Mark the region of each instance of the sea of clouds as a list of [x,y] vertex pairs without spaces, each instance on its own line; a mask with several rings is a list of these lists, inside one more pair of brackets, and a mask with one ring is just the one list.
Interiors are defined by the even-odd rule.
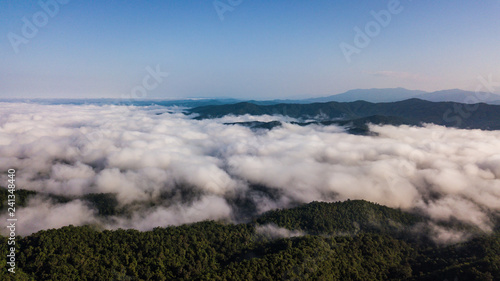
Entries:
[[[500,213],[500,131],[463,130],[431,125],[421,127],[399,126],[370,126],[376,136],[348,135],[343,127],[314,125],[302,126],[290,124],[291,118],[280,116],[232,116],[216,119],[196,120],[175,108],[108,105],[42,105],[34,103],[0,103],[0,171],[16,168],[17,188],[76,198],[89,193],[116,193],[119,204],[132,210],[127,216],[101,217],[88,203],[77,199],[60,204],[43,196],[34,197],[25,208],[17,208],[18,234],[25,235],[41,230],[69,225],[99,224],[106,228],[131,228],[146,230],[159,226],[177,225],[210,219],[225,219],[235,222],[245,221],[237,202],[251,203],[256,214],[277,208],[285,208],[312,201],[336,201],[350,199],[364,199],[388,206],[421,213],[437,222],[455,220],[474,225],[488,232],[493,227],[492,218]],[[244,126],[223,124],[227,122],[283,120],[283,126],[268,130],[253,130]],[[7,172],[1,174],[1,182],[7,183]],[[444,241],[452,233],[439,232]],[[7,218],[5,213],[0,215],[2,221]]]

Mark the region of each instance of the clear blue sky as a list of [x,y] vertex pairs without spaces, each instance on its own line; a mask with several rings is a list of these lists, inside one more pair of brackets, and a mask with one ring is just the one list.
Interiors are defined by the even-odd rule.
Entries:
[[[129,95],[146,80],[148,88],[145,96],[149,98],[225,97],[265,99],[326,96],[357,88],[403,87],[430,91],[453,88],[473,90],[480,83],[476,77],[492,75],[494,81],[500,81],[500,0],[471,1],[467,0],[400,0],[400,12],[392,15],[389,23],[374,32],[375,36],[347,61],[339,45],[343,42],[355,47],[355,27],[365,28],[374,19],[370,11],[387,10],[390,0],[334,1],[278,0],[274,1],[244,0],[219,17],[213,1],[111,1],[87,1],[71,0],[66,4],[58,4],[59,10],[49,16],[37,1],[0,0],[0,98],[32,97],[45,98],[115,98]],[[154,69],[158,66],[161,71],[170,74],[159,83],[148,78],[147,67]],[[28,33],[23,17],[31,24],[38,20],[38,31]],[[220,0],[224,5],[237,4],[237,0]]]

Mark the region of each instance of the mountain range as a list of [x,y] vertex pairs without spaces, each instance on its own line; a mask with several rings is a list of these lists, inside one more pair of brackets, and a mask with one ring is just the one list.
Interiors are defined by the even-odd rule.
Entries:
[[110,99],[112,98],[90,99],[24,99],[20,98],[14,99],[0,99],[0,102],[22,102],[46,104],[97,104],[101,105],[108,104],[146,106],[151,105],[170,106],[193,107],[208,105],[232,104],[247,101],[255,104],[264,105],[270,105],[284,103],[305,104],[309,103],[344,102],[365,101],[374,103],[389,102],[395,102],[415,98],[435,102],[453,102],[469,104],[479,103],[483,103],[500,105],[500,95],[487,92],[476,92],[457,89],[444,90],[432,92],[427,92],[419,90],[411,90],[399,87],[400,88],[388,88],[356,89],[342,93],[323,97],[300,99],[249,100],[245,99],[225,98],[197,98],[175,99],[141,99],[129,97]]
[[436,102],[453,102],[470,104],[479,103],[500,104],[500,95],[487,92],[478,92],[455,89],[444,90],[432,92],[427,92],[419,90],[410,90],[403,88],[374,88],[372,89],[355,89],[339,94],[323,97],[298,100],[274,100],[274,102],[283,103],[305,103],[328,102],[334,101],[337,102],[351,102],[360,100],[377,103],[380,102],[394,102],[414,98]]
[[360,123],[370,123],[374,120],[380,124],[404,124],[411,125],[429,123],[451,127],[469,129],[500,130],[500,105],[493,105],[482,103],[472,105],[468,104],[452,102],[432,102],[413,98],[404,101],[381,103],[372,103],[364,101],[346,102],[335,102],[300,104],[287,103],[268,105],[263,105],[246,102],[231,104],[202,106],[188,109],[186,114],[197,114],[197,119],[216,118],[228,115],[282,115],[296,118],[301,122],[319,121],[323,122],[328,121]]

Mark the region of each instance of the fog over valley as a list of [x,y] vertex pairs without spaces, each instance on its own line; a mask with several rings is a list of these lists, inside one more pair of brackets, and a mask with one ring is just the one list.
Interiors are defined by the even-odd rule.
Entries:
[[[196,120],[194,115],[184,114],[180,108],[155,106],[81,105],[44,105],[28,103],[0,103],[0,170],[17,169],[17,188],[38,192],[22,207],[18,207],[18,235],[27,235],[44,229],[91,224],[107,229],[128,228],[147,230],[160,226],[177,225],[206,220],[224,220],[235,223],[247,221],[256,215],[278,208],[288,208],[315,201],[329,202],[362,199],[426,216],[435,223],[458,221],[486,232],[491,231],[500,213],[500,131],[464,130],[428,124],[421,127],[370,125],[371,136],[349,134],[344,127],[316,125],[300,126],[291,122],[297,120],[284,116],[226,116],[221,118]],[[84,197],[96,193],[114,194],[117,212],[103,216]],[[254,129],[230,123],[252,121],[275,121],[281,121],[283,125],[269,129]],[[458,235],[437,229],[443,239]],[[4,221],[8,217],[5,211],[0,217]],[[7,181],[6,174],[2,174],[2,183]],[[272,230],[272,225],[260,230]]]

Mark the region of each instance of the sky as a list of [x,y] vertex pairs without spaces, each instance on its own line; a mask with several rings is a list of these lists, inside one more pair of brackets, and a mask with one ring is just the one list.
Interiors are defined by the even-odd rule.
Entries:
[[400,87],[430,91],[456,88],[474,90],[481,86],[484,78],[500,89],[500,35],[500,0],[473,1],[457,0],[412,0],[310,1],[284,0],[269,1],[251,0],[181,1],[91,1],[65,0],[18,1],[0,0],[0,98],[156,98],[169,99],[184,98],[227,97],[245,99],[306,98],[332,95],[359,88],[387,88]]

